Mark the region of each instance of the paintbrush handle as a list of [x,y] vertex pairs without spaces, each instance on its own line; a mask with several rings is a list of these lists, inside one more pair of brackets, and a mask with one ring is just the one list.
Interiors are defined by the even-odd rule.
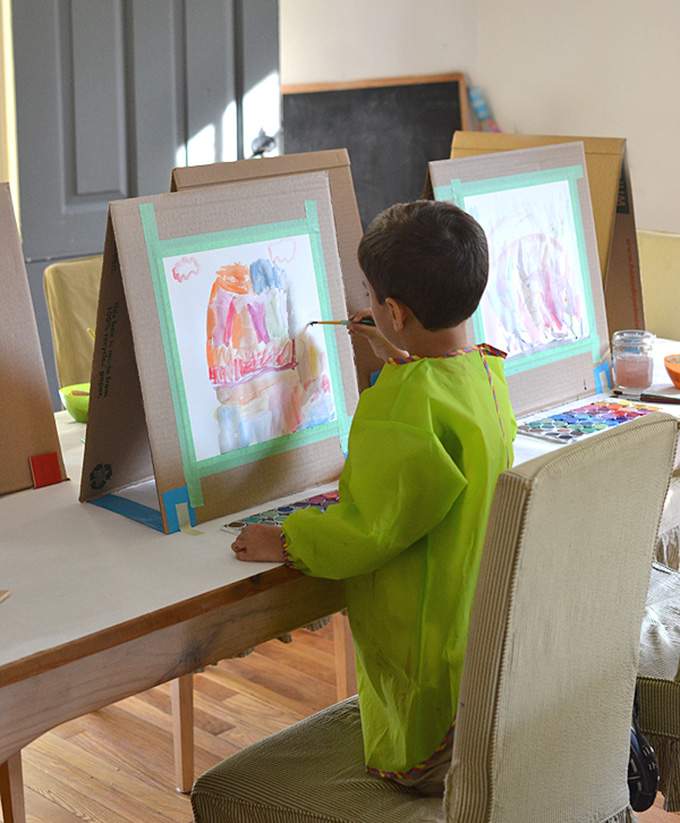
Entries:
[[680,396],[673,396],[658,394],[647,393],[643,392],[638,394],[633,392],[624,392],[620,390],[614,390],[612,394],[623,399],[635,401],[645,401],[672,404],[680,404]]
[[332,325],[342,325],[346,326],[354,323],[371,326],[375,326],[375,322],[372,318],[366,317],[360,320],[356,321],[346,320],[332,320],[312,321],[309,325],[317,325],[321,324]]

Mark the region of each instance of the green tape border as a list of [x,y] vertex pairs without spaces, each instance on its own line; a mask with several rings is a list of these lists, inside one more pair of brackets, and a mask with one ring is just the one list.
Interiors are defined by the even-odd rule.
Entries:
[[185,481],[191,506],[195,508],[204,505],[201,483],[202,478],[316,442],[338,437],[342,451],[346,450],[351,419],[347,413],[341,377],[340,360],[335,336],[327,326],[324,330],[336,415],[336,419],[325,424],[308,428],[267,441],[202,460],[197,461],[169,295],[163,265],[163,258],[251,243],[271,241],[301,235],[309,236],[322,319],[332,319],[331,304],[316,201],[305,200],[305,218],[249,227],[160,240],[153,202],[141,204],[139,210],[158,314],[176,421]]
[[[560,345],[527,355],[519,355],[506,359],[504,366],[506,375],[516,374],[589,352],[596,367],[601,361],[600,342],[594,308],[592,286],[590,277],[578,181],[584,177],[584,170],[581,164],[574,165],[466,182],[459,179],[451,179],[449,184],[434,187],[434,196],[436,200],[451,202],[464,209],[468,197],[558,182],[568,182],[576,239],[576,244],[590,332],[588,338]],[[472,319],[476,342],[484,340],[484,329],[481,308],[477,308]]]

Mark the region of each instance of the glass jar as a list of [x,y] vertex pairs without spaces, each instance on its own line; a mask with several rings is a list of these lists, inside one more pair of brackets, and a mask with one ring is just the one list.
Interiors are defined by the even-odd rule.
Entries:
[[650,332],[639,330],[622,330],[614,333],[612,340],[612,352],[615,384],[619,389],[635,392],[641,392],[650,387],[653,381],[653,359],[652,354],[655,335]]

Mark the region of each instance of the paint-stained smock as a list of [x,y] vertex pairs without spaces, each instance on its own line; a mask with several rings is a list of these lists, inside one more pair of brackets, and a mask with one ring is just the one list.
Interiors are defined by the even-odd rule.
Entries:
[[291,565],[312,576],[346,580],[348,611],[357,657],[358,688],[367,767],[378,772],[406,772],[432,756],[454,723],[470,613],[489,508],[498,474],[512,462],[512,443],[516,430],[501,359],[494,350],[472,347],[441,358],[424,358],[386,364],[374,387],[363,391],[350,430],[348,458],[339,482],[339,502],[323,512],[311,508],[292,513],[283,524],[284,542]]

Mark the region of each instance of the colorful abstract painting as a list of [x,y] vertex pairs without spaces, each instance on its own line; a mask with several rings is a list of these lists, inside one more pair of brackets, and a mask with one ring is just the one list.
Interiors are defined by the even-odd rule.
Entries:
[[469,195],[465,201],[466,210],[478,220],[485,230],[489,246],[490,282],[479,307],[486,340],[512,356],[526,355],[552,347],[585,339],[590,332],[585,293],[585,280],[580,271],[581,264],[569,181],[563,180],[506,190]]
[[335,420],[335,408],[324,334],[309,322],[321,314],[309,237],[302,235],[278,240],[243,244],[162,258],[175,330],[196,459],[201,460],[261,443]]

